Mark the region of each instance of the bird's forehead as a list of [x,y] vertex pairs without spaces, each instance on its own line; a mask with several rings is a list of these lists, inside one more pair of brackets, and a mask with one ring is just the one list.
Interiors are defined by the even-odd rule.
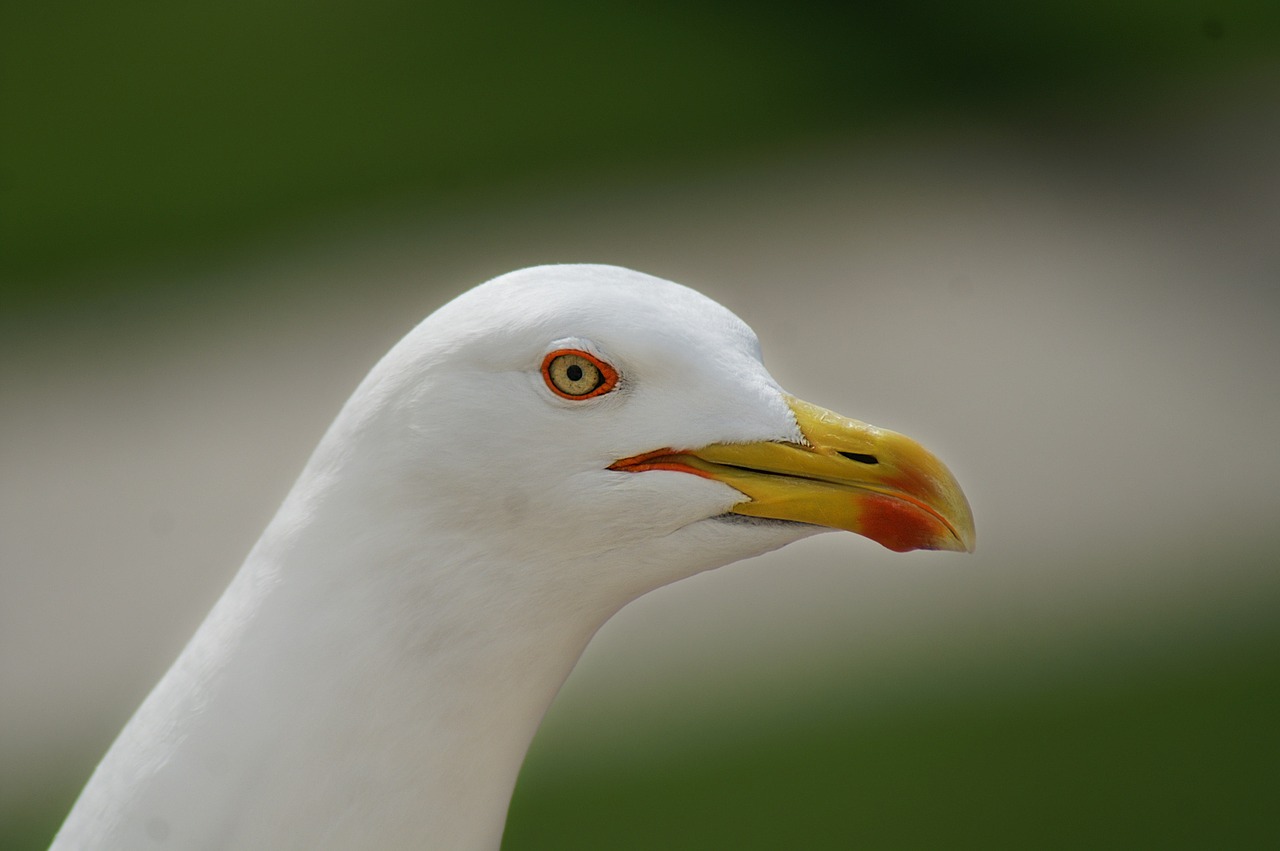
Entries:
[[528,347],[541,347],[555,340],[574,337],[591,340],[619,356],[643,357],[680,351],[759,361],[759,342],[750,328],[731,311],[691,289],[654,277],[616,267],[596,266],[552,266],[523,270],[494,280],[461,297],[454,305],[465,318],[452,326],[474,340],[486,338],[501,342],[513,355]]

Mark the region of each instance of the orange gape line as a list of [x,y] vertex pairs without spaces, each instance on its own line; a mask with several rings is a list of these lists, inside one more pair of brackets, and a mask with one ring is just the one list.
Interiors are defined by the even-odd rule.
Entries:
[[663,470],[677,472],[688,473],[705,478],[714,478],[708,473],[691,466],[681,460],[684,456],[669,448],[664,448],[628,457],[615,462],[607,468],[611,470],[636,473],[652,470]]

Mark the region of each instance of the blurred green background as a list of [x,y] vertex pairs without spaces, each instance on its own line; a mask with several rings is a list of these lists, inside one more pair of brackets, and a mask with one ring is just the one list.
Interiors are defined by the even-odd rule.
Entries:
[[1135,97],[1273,58],[1280,42],[1280,14],[1273,5],[1246,0],[1023,4],[1011,2],[887,4],[662,2],[642,5],[563,2],[533,5],[502,0],[473,4],[402,2],[292,4],[269,2],[5,4],[0,32],[0,162],[0,269],[6,297],[20,303],[89,296],[86,272],[192,261],[235,245],[258,244],[309,224],[384,206],[440,209],[469,199],[500,196],[541,176],[577,183],[646,166],[700,166],[723,157],[775,149],[800,137],[851,132],[939,113],[1047,116],[1063,110],[1127,110]]
[[280,3],[6,3],[0,14],[0,674],[0,849],[44,848],[110,738],[181,646],[263,526],[337,406],[381,351],[448,296],[517,264],[578,259],[632,265],[706,289],[757,327],[778,377],[801,396],[927,438],[953,466],[974,503],[982,548],[970,564],[898,558],[832,535],[653,595],[629,608],[596,641],[536,739],[512,806],[505,848],[1275,847],[1280,841],[1280,629],[1276,531],[1279,228],[1280,4],[1252,2],[983,3]]

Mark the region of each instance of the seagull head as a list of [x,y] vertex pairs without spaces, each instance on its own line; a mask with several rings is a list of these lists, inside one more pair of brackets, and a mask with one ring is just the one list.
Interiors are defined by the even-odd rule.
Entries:
[[334,426],[375,432],[379,480],[394,483],[396,500],[418,511],[415,520],[440,535],[458,529],[460,541],[560,569],[572,564],[637,563],[632,594],[832,528],[853,531],[894,550],[929,549],[972,550],[974,535],[972,515],[960,487],[941,461],[907,437],[838,415],[788,395],[763,366],[757,335],[728,309],[687,287],[627,269],[595,265],[555,265],[527,269],[501,276],[460,296],[426,319],[376,367],[349,405],[364,413]]

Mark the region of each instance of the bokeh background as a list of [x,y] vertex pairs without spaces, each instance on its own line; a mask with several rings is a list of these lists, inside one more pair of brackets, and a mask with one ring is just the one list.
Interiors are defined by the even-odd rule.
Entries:
[[502,271],[542,262],[617,262],[689,284],[720,300],[757,328],[773,373],[796,395],[919,438],[951,464],[976,509],[979,553],[894,555],[851,535],[828,535],[658,591],[632,605],[603,629],[552,709],[520,777],[506,848],[1248,848],[1280,845],[1280,295],[1280,4],[1239,0],[901,4],[392,2],[14,3],[0,9],[0,849],[44,848],[105,747],[219,595],[353,385],[394,341],[447,298]]

